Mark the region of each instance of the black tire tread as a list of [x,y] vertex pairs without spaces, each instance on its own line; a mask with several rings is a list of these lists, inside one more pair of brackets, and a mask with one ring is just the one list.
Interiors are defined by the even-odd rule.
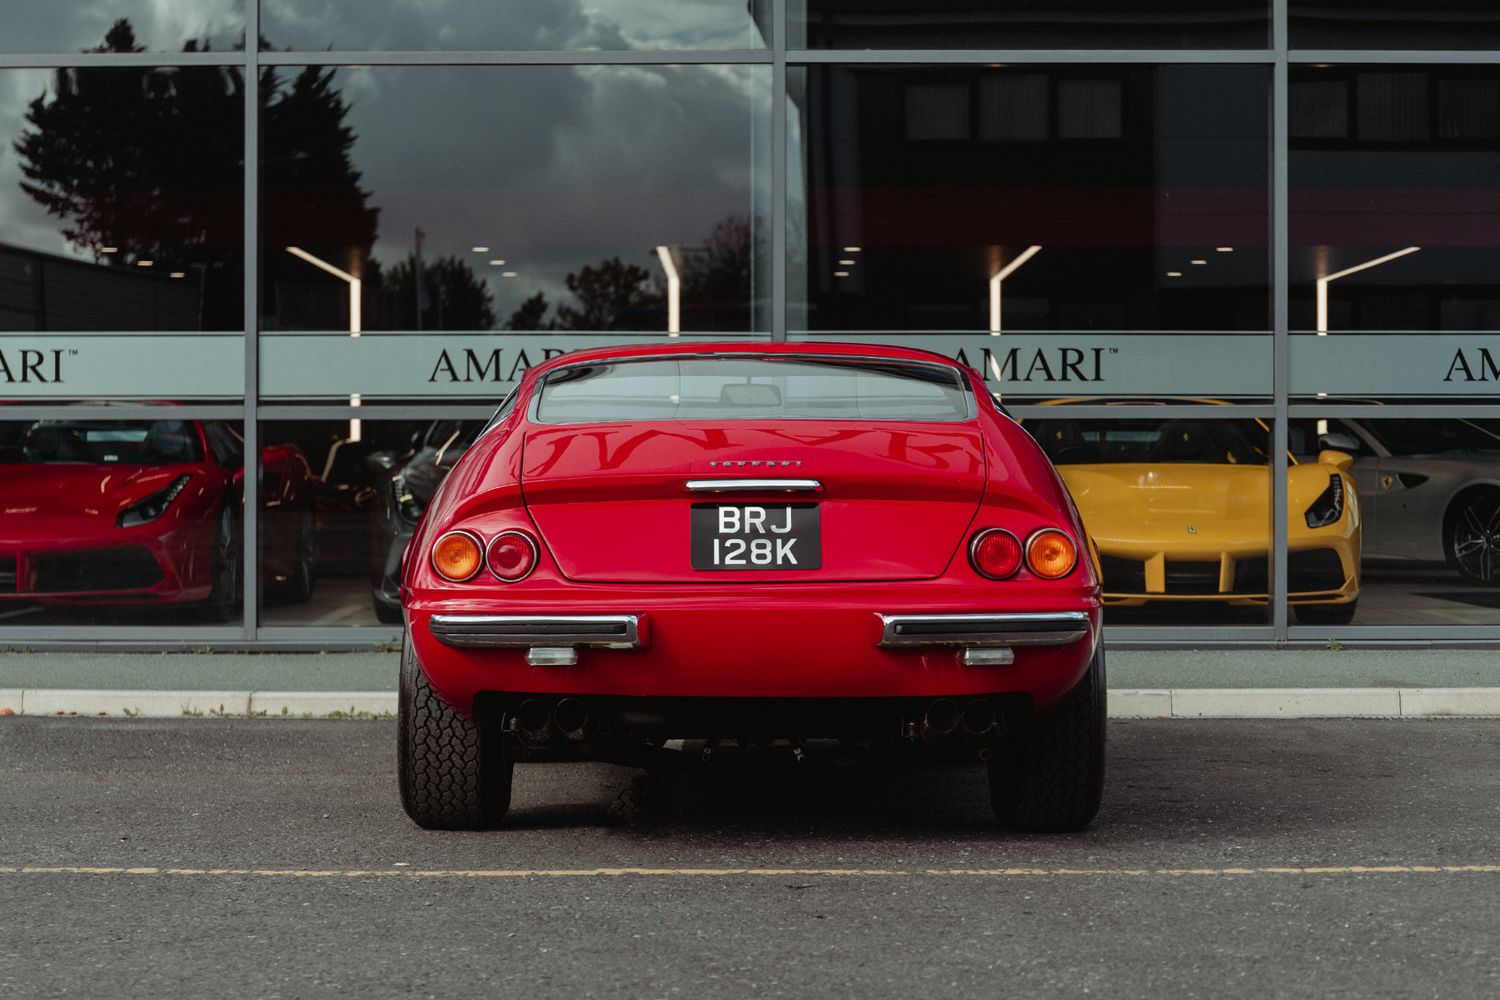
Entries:
[[1010,739],[988,766],[993,810],[1002,824],[1013,830],[1044,833],[1069,832],[1085,829],[1097,814],[1102,797],[1107,729],[1107,688],[1102,643],[1083,679],[1053,710]]
[[445,830],[485,829],[498,823],[509,809],[513,766],[501,745],[487,747],[480,724],[456,713],[430,685],[407,640],[403,644],[398,721],[398,775],[402,804],[409,817],[423,828]]

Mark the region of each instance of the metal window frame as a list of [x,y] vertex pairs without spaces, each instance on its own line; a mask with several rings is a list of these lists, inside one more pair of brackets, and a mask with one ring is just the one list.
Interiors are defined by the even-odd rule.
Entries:
[[[1299,64],[1500,65],[1498,50],[1291,49],[1288,0],[1270,0],[1270,46],[1244,49],[1072,49],[852,50],[792,48],[789,44],[790,0],[771,0],[771,43],[764,49],[592,51],[261,51],[259,0],[245,0],[245,48],[215,52],[73,53],[0,53],[0,69],[118,68],[212,66],[239,68],[244,80],[244,337],[245,397],[241,402],[194,402],[171,409],[183,418],[242,420],[247,462],[258,457],[261,420],[379,420],[484,419],[493,405],[435,399],[405,405],[376,403],[357,408],[313,400],[305,404],[259,399],[259,104],[255,98],[261,69],[276,66],[538,66],[765,65],[772,73],[770,156],[771,239],[770,338],[787,341],[789,164],[788,75],[818,65],[893,65],[1238,64],[1271,67],[1270,109],[1273,396],[1210,412],[1192,404],[1151,407],[1152,415],[1229,419],[1255,417],[1273,421],[1273,519],[1271,624],[1262,627],[1114,626],[1105,630],[1112,644],[1126,648],[1322,645],[1331,637],[1361,645],[1408,648],[1500,645],[1500,626],[1421,626],[1363,625],[1321,629],[1288,625],[1287,584],[1286,446],[1290,419],[1335,415],[1359,418],[1431,416],[1434,408],[1423,404],[1312,404],[1289,397],[1289,179],[1288,96],[1290,68]],[[397,628],[262,625],[259,609],[258,517],[242,518],[245,565],[244,619],[241,625],[0,627],[0,644],[36,648],[154,648],[341,649],[384,647],[400,632]],[[128,419],[160,414],[161,406],[144,402],[75,409],[79,415]],[[1496,417],[1500,406],[1461,402],[1440,407],[1446,417]],[[1070,405],[1068,414],[1083,418],[1122,417],[1121,406]],[[19,420],[55,414],[47,403],[23,402],[5,411]],[[246,465],[245,508],[259,510],[259,476]],[[1056,415],[1055,408],[1019,403],[1011,408],[1019,417]]]

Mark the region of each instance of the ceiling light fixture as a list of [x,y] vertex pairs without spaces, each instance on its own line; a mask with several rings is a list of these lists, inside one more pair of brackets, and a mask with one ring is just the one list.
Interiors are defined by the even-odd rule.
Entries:
[[1316,279],[1316,331],[1319,336],[1326,336],[1328,332],[1328,286],[1330,282],[1392,261],[1420,250],[1420,247],[1411,246]]
[[1040,251],[1043,247],[1033,244],[1023,251],[1014,259],[994,274],[989,280],[989,301],[990,335],[1000,336],[1002,319],[1001,283]]
[[488,253],[492,249],[488,246],[480,245],[476,245],[471,247],[472,252],[477,253]]
[[667,332],[669,337],[678,337],[680,333],[680,309],[681,287],[680,276],[670,248],[663,245],[657,245],[656,252],[667,278],[668,288],[668,305]]

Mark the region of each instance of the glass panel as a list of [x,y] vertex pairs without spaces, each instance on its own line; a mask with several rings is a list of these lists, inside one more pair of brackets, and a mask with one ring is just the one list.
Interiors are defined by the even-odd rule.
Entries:
[[792,47],[856,49],[1103,48],[1266,48],[1269,44],[1269,3],[1260,0],[964,0],[790,0],[789,23]]
[[444,67],[270,70],[262,119],[262,318],[266,330],[390,330],[743,331],[768,328],[768,174],[765,165],[770,83],[768,67]]
[[1500,175],[1500,68],[1467,66],[1401,67],[1293,66],[1290,83],[1290,203],[1291,329],[1329,333],[1364,331],[1471,331],[1500,329],[1500,207],[1494,179]]
[[1290,45],[1294,48],[1372,49],[1492,49],[1500,46],[1500,9],[1490,0],[1310,0],[1289,0]]
[[1268,625],[1269,555],[1271,533],[1270,422],[1213,412],[1189,418],[1072,419],[1061,405],[1056,416],[1022,420],[1059,469],[1100,552],[1108,625]]
[[285,456],[280,469],[311,467],[305,495],[296,500],[298,483],[268,466],[262,480],[261,621],[268,625],[369,626],[400,623],[399,575],[402,552],[434,491],[486,421],[441,419],[410,421],[387,420],[262,422],[260,431],[269,453]]
[[718,358],[679,360],[645,360],[573,365],[545,376],[532,417],[537,423],[568,424],[632,421],[717,420],[831,420],[964,421],[973,418],[972,394],[957,368],[920,362],[894,363],[833,356],[760,358],[734,355]]
[[1254,66],[1103,66],[1045,67],[810,67],[793,75],[789,323],[793,330],[1062,331],[1187,330],[1269,330],[1269,68]]
[[238,424],[190,419],[165,411],[128,419],[76,418],[63,406],[48,420],[0,421],[0,583],[0,626],[85,625],[218,624],[240,621],[243,444]]
[[0,51],[18,53],[227,51],[244,48],[244,0],[111,0],[107,3],[82,3],[53,0],[5,0],[5,29],[0,34]]
[[262,47],[267,49],[371,51],[422,50],[563,50],[753,49],[765,47],[768,35],[770,0],[678,0],[649,4],[628,0],[532,0],[497,4],[490,0],[327,0],[314,5],[302,0],[261,0]]
[[[0,333],[0,344],[16,342],[7,334],[22,331],[228,331],[243,328],[243,89],[239,71],[214,66],[122,69],[0,70]],[[8,380],[0,371],[0,392]]]
[[[1290,450],[1304,462],[1349,463],[1347,473],[1355,482],[1362,537],[1362,576],[1355,625],[1493,625],[1500,621],[1500,487],[1500,419],[1399,419],[1331,416],[1317,419],[1294,419],[1290,426]],[[1330,612],[1298,607],[1294,574],[1292,624],[1324,624]],[[1302,529],[1297,516],[1291,520],[1294,572],[1299,559],[1296,540]]]

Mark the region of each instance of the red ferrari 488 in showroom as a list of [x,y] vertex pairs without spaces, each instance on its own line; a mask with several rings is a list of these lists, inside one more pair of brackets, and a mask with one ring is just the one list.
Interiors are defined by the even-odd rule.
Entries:
[[515,761],[642,760],[678,739],[754,743],[887,739],[987,763],[992,806],[1004,826],[1031,831],[1080,830],[1096,815],[1102,793],[1106,713],[1098,561],[1063,482],[1032,438],[1005,413],[976,372],[934,353],[864,345],[742,343],[609,348],[565,355],[531,369],[438,489],[407,549],[401,586],[406,625],[400,689],[398,768],[403,805],[417,824],[434,829],[495,825],[508,810]]
[[[227,621],[239,614],[242,573],[243,440],[223,422],[176,419],[136,420],[46,419],[14,427],[19,437],[0,444],[0,607],[21,605],[36,608],[187,607],[211,620]],[[311,593],[316,539],[310,473],[305,457],[294,444],[262,448],[262,521],[267,553],[265,574],[267,589],[304,602]]]

